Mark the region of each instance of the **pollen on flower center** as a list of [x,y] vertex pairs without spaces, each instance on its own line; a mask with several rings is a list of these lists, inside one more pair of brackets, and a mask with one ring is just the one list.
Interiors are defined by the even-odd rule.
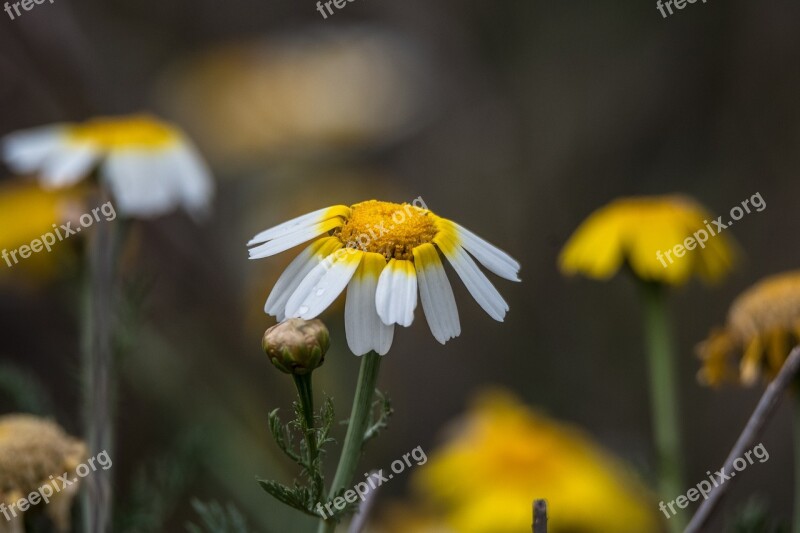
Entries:
[[369,252],[380,253],[387,259],[396,259],[413,260],[413,249],[422,244],[432,242],[438,231],[433,214],[429,211],[406,203],[401,204],[371,200],[351,206],[351,214],[342,227],[334,232],[346,246]]
[[68,131],[69,140],[79,143],[90,142],[106,149],[131,147],[146,148],[160,148],[171,144],[176,141],[178,136],[173,128],[144,114],[135,116],[118,118],[98,118],[70,127]]

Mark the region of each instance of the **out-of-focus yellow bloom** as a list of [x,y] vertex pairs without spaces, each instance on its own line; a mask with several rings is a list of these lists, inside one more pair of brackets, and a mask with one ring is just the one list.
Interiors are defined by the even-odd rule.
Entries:
[[[763,371],[770,380],[777,374],[792,348],[800,342],[800,271],[793,271],[767,277],[740,295],[733,303],[728,314],[727,323],[724,328],[712,331],[708,339],[698,346],[698,352],[704,363],[698,377],[702,383],[715,386],[729,380],[749,386],[755,383]],[[738,375],[730,362],[735,354],[741,354]]]
[[[507,393],[493,391],[482,395],[457,432],[440,450],[431,454],[429,462],[415,471],[414,482],[422,497],[442,518],[441,522],[452,530],[461,533],[516,533],[530,530],[533,499],[548,499],[551,532],[653,533],[660,530],[655,513],[656,505],[649,500],[646,490],[613,458],[600,449],[579,431],[555,422],[529,409]],[[416,517],[425,528],[417,530],[401,526],[397,531],[437,531],[421,514]]]
[[[674,285],[684,284],[694,274],[709,282],[720,280],[730,269],[735,256],[732,242],[723,234],[711,235],[715,233],[711,215],[693,199],[683,196],[658,196],[654,197],[635,197],[618,199],[592,213],[574,233],[562,251],[559,260],[561,271],[568,275],[580,273],[592,278],[609,279],[626,263],[638,277],[644,280]],[[695,245],[681,257],[674,256],[674,246],[682,245],[701,230],[708,238],[702,247]]]
[[413,129],[423,117],[423,103],[433,91],[428,86],[429,76],[422,66],[422,59],[409,44],[395,36],[366,28],[347,30],[339,28],[331,31],[295,32],[291,37],[229,44],[204,53],[170,73],[162,84],[164,105],[185,122],[208,154],[226,161],[267,157],[271,158],[356,150],[389,142]]
[[[10,506],[63,474],[76,481],[69,486],[56,485],[60,490],[54,490],[50,503],[43,505],[43,510],[53,521],[58,531],[63,532],[69,531],[71,505],[80,485],[80,480],[75,474],[76,468],[87,459],[87,450],[84,444],[68,435],[55,423],[29,415],[7,415],[0,418],[0,495],[0,502]],[[9,524],[10,531],[22,533],[21,512],[17,510],[19,517]],[[0,517],[0,532],[4,531],[2,524],[8,521]]]
[[[6,182],[0,186],[0,252],[17,250],[20,246],[30,245],[33,240],[40,239],[43,234],[54,231],[53,224],[58,225],[83,212],[84,190],[76,188],[53,191],[46,191],[34,183]],[[6,277],[12,270],[19,269],[38,277],[50,277],[60,268],[56,257],[63,258],[69,246],[66,242],[59,242],[53,250],[52,254],[44,251],[32,255],[27,259],[21,259],[17,256],[18,263],[14,263],[10,255],[0,261],[0,279]]]

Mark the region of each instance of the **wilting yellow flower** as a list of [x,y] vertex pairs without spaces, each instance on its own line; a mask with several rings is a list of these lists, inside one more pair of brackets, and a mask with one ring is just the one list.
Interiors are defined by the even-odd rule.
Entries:
[[725,381],[737,379],[737,373],[730,363],[735,354],[741,354],[738,375],[739,381],[746,386],[754,384],[763,371],[770,379],[776,375],[793,347],[800,343],[800,271],[793,271],[767,277],[737,297],[729,310],[726,327],[712,332],[707,340],[697,348],[703,363],[699,376],[701,382],[710,385],[718,385]]
[[[41,505],[61,533],[69,531],[71,506],[80,486],[80,478],[75,475],[75,469],[87,459],[87,450],[84,444],[66,434],[61,427],[54,423],[31,415],[8,415],[0,417],[0,480],[0,503],[10,506],[45,485],[53,483],[53,479],[66,474],[68,479],[76,481],[68,486],[58,483],[59,491],[54,490],[50,503]],[[17,518],[9,524],[12,532],[23,532],[21,518]],[[0,515],[0,531],[4,531],[3,524],[9,522],[4,515]],[[14,517],[10,510],[5,509],[9,516]]]
[[[649,499],[647,491],[612,457],[600,449],[579,431],[551,420],[521,404],[517,399],[506,393],[496,391],[482,394],[462,425],[441,449],[430,454],[427,464],[415,471],[413,481],[423,501],[428,502],[451,530],[461,533],[514,533],[530,531],[533,499],[544,498],[548,501],[550,533],[629,533],[656,532],[661,529],[656,517],[656,505]],[[427,520],[426,530],[436,530]],[[413,531],[402,527],[397,531]]]
[[95,168],[99,168],[100,177],[110,189],[119,210],[123,215],[141,217],[159,216],[181,206],[193,214],[201,214],[207,209],[213,194],[213,184],[209,171],[189,140],[175,127],[147,115],[136,115],[122,117],[98,118],[77,124],[56,124],[13,133],[4,138],[2,144],[3,158],[14,171],[20,173],[37,173],[42,187],[57,188],[70,186],[88,177]]
[[683,284],[694,274],[707,281],[718,281],[730,270],[734,257],[734,250],[727,236],[716,232],[712,216],[699,204],[686,196],[623,197],[593,212],[574,233],[562,251],[559,260],[561,271],[569,275],[580,273],[592,278],[609,279],[626,263],[640,279],[675,285]]
[[[49,253],[32,254],[28,259],[11,255],[21,247],[41,238],[44,233],[54,232],[54,227],[70,219],[75,213],[83,213],[84,191],[75,188],[56,191],[47,191],[32,183],[6,182],[0,185],[0,252],[0,277],[10,272],[9,267],[21,268],[28,272],[47,277],[60,269]],[[65,243],[52,252],[59,253],[65,250]]]
[[439,256],[439,251],[448,259],[476,301],[494,320],[503,321],[509,306],[469,254],[495,274],[511,281],[518,281],[519,264],[507,254],[454,222],[437,216],[427,209],[418,206],[371,200],[350,206],[340,205],[322,209],[286,222],[262,232],[249,242],[251,259],[267,257],[280,253],[321,235],[291,263],[274,287],[265,305],[265,311],[282,321],[286,318],[313,319],[321,313],[348,287],[345,315],[347,341],[354,354],[361,355],[373,350],[382,355],[388,352],[392,342],[395,323],[408,328],[413,321],[418,289],[427,320],[434,337],[441,343],[460,335],[460,323],[452,289]]

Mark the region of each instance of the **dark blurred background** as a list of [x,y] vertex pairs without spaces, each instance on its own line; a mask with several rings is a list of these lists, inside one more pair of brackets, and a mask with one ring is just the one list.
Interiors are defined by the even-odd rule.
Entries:
[[[484,314],[451,273],[464,333],[443,347],[432,338],[420,313],[412,329],[399,331],[379,381],[397,407],[389,431],[369,448],[363,466],[386,464],[419,444],[432,450],[443,425],[463,410],[471,394],[489,384],[501,384],[555,417],[576,423],[651,480],[653,461],[640,305],[633,282],[621,274],[608,283],[562,278],[556,267],[557,254],[571,233],[592,210],[621,195],[689,193],[719,215],[759,191],[768,209],[745,217],[728,231],[745,253],[734,274],[715,288],[695,282],[675,291],[671,304],[679,346],[688,482],[695,483],[720,465],[755,405],[761,389],[712,391],[697,385],[694,346],[723,321],[732,298],[764,275],[795,268],[800,262],[795,201],[800,190],[800,4],[790,0],[698,2],[664,20],[652,1],[602,2],[355,0],[324,20],[313,2],[59,0],[39,5],[13,22],[0,12],[0,135],[35,125],[147,110],[176,121],[196,140],[213,169],[219,186],[212,219],[198,225],[182,214],[136,225],[121,284],[130,297],[128,349],[121,364],[115,469],[123,499],[132,498],[134,480],[175,456],[185,463],[190,488],[174,498],[168,530],[177,531],[191,515],[190,496],[236,502],[253,525],[266,531],[285,531],[296,513],[269,501],[253,482],[256,475],[290,480],[294,472],[269,437],[265,414],[274,407],[290,408],[293,384],[270,366],[260,350],[260,334],[275,321],[260,311],[269,290],[294,253],[249,263],[244,243],[260,230],[319,207],[374,198],[402,202],[421,197],[435,213],[458,221],[521,260],[523,284],[492,278],[512,309],[503,325]],[[0,288],[1,357],[37,377],[58,419],[71,433],[80,434],[78,310],[69,272],[64,283],[16,280]],[[736,482],[714,527],[756,493],[764,495],[777,517],[791,512],[791,435],[788,409],[783,406],[763,438],[771,459]],[[359,361],[346,350],[341,303],[324,314],[335,341],[316,388],[334,397],[342,419],[349,407]],[[405,492],[403,479],[384,488],[386,498]],[[0,413],[14,408],[2,398]]]

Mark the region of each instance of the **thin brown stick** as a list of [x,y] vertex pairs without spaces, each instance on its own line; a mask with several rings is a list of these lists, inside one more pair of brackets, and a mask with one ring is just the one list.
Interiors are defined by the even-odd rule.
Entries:
[[547,523],[548,519],[547,514],[547,504],[545,499],[538,499],[533,502],[533,523],[532,527],[533,533],[547,533]]
[[[783,392],[791,383],[800,368],[800,346],[793,349],[776,378],[771,382],[767,388],[724,464],[724,470],[733,470],[733,463],[738,458],[751,446],[762,432],[767,422],[771,417],[783,396]],[[696,533],[702,530],[720,500],[734,480],[730,479],[719,485],[701,505],[687,527],[684,533]]]

